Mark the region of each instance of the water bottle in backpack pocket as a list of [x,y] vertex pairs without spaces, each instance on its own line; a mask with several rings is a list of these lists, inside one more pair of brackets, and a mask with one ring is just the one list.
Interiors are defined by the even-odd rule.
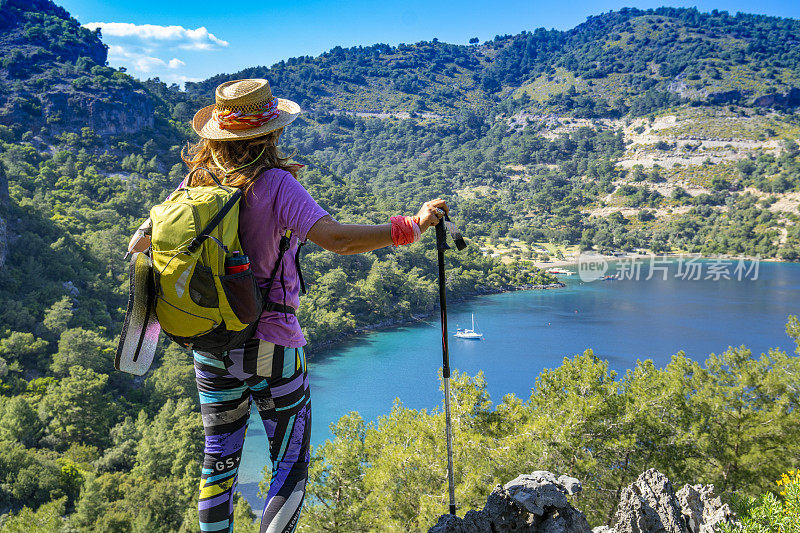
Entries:
[[235,251],[225,259],[225,275],[221,279],[221,283],[232,309],[240,321],[244,323],[249,323],[259,319],[263,306],[260,287],[258,287],[250,266],[249,258],[241,252]]

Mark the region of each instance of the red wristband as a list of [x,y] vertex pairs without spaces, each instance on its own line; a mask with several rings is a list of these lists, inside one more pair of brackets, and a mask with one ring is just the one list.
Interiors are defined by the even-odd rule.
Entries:
[[391,234],[393,245],[398,246],[410,244],[420,239],[420,230],[418,224],[414,221],[412,217],[406,216],[394,216],[390,218],[391,226]]

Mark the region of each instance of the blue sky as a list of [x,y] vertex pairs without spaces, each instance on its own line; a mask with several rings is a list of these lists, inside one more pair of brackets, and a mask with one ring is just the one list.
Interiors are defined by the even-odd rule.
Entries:
[[736,0],[702,1],[664,1],[658,2],[601,0],[597,1],[485,0],[438,1],[408,0],[397,2],[354,0],[337,1],[303,0],[272,2],[246,0],[206,2],[179,0],[56,0],[82,24],[103,29],[103,41],[110,46],[109,63],[116,67],[125,66],[130,74],[143,79],[157,76],[169,83],[203,79],[219,73],[231,73],[250,66],[271,65],[280,60],[303,55],[315,56],[336,46],[409,43],[436,38],[449,43],[465,44],[473,36],[485,41],[499,34],[513,34],[540,27],[568,29],[584,21],[587,16],[627,6],[647,8],[663,5],[686,7],[694,6],[703,11],[718,9],[734,13],[739,11],[800,18],[800,0],[763,0],[757,3]]

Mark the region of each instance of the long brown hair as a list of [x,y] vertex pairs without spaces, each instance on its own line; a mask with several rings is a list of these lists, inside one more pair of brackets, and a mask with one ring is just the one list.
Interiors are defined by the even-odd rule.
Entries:
[[[240,188],[246,194],[263,172],[273,168],[277,168],[290,172],[296,179],[299,166],[290,164],[291,156],[286,156],[276,145],[283,129],[281,128],[263,136],[251,139],[232,141],[223,141],[204,139],[188,147],[187,154],[181,153],[182,160],[187,164],[190,172],[198,168],[206,168],[215,174],[220,181],[227,185]],[[195,172],[187,186],[209,186],[215,184],[207,172]],[[231,174],[230,171],[245,165],[249,165]],[[224,171],[215,163],[214,156],[223,167]]]

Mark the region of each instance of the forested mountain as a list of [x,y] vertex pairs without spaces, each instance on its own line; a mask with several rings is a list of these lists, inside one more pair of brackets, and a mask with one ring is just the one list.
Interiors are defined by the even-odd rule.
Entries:
[[86,126],[99,134],[115,134],[134,133],[153,126],[153,104],[139,84],[121,72],[106,66],[107,48],[101,41],[98,33],[90,31],[78,25],[63,8],[58,7],[48,0],[2,0],[0,8],[0,124],[21,126],[27,131],[38,133],[41,127],[50,135],[67,131],[78,132]]
[[[296,57],[269,67],[251,67],[232,75],[225,74],[186,86],[192,96],[207,97],[218,83],[233,77],[266,77],[306,109],[331,108],[358,111],[431,111],[450,116],[462,109],[490,107],[512,95],[518,98],[524,91],[555,96],[565,92],[565,77],[576,90],[566,98],[532,106],[524,99],[517,105],[550,111],[573,111],[576,116],[597,117],[617,117],[630,113],[635,117],[684,101],[707,103],[734,102],[768,107],[778,105],[797,106],[800,102],[800,20],[722,12],[702,13],[694,9],[661,8],[647,11],[627,9],[595,16],[568,32],[540,29],[515,35],[505,35],[480,45],[462,46],[433,41],[393,47],[383,44],[345,49],[338,47],[317,57]],[[551,88],[555,77],[561,81]]]
[[[187,111],[208,102],[215,86],[224,79],[263,76],[308,110],[302,124],[286,134],[291,143],[344,178],[371,188],[380,200],[394,196],[396,201],[418,200],[433,191],[446,191],[474,234],[518,237],[530,243],[548,241],[587,248],[746,254],[795,259],[799,256],[797,220],[799,174],[797,140],[800,135],[800,46],[800,20],[661,7],[655,10],[624,9],[595,17],[567,32],[537,30],[469,46],[448,45],[435,40],[411,45],[337,48],[318,57],[303,57],[188,84],[183,94]],[[537,245],[521,251],[521,257],[536,257]],[[503,252],[497,240],[489,246]]]
[[[110,357],[121,323],[127,288],[127,269],[122,257],[128,234],[185,174],[179,151],[193,137],[187,123],[195,109],[212,101],[214,87],[223,80],[263,75],[272,83],[275,93],[298,101],[306,111],[284,134],[285,149],[307,166],[300,181],[339,220],[381,222],[435,196],[445,196],[474,246],[450,257],[448,287],[453,298],[552,280],[536,268],[534,261],[583,249],[745,254],[796,260],[800,255],[800,167],[798,93],[800,86],[800,21],[684,9],[624,10],[599,15],[567,32],[540,29],[466,46],[437,42],[332,49],[318,57],[301,57],[187,84],[184,91],[156,80],[139,81],[108,65],[101,34],[89,31],[49,0],[0,0],[0,444],[0,514],[42,507],[38,518],[53,520],[41,530],[176,531],[192,531],[201,428],[190,359],[173,345],[160,346],[157,365],[143,380],[111,372]],[[413,246],[342,258],[311,246],[304,259],[310,290],[300,309],[301,320],[314,347],[400,315],[423,315],[435,310],[435,257],[430,236]],[[329,489],[322,477],[314,479],[321,496]],[[509,399],[508,412],[528,412]],[[523,417],[507,427],[528,427]],[[763,475],[747,487],[762,488]],[[503,417],[486,414],[489,426]]]

